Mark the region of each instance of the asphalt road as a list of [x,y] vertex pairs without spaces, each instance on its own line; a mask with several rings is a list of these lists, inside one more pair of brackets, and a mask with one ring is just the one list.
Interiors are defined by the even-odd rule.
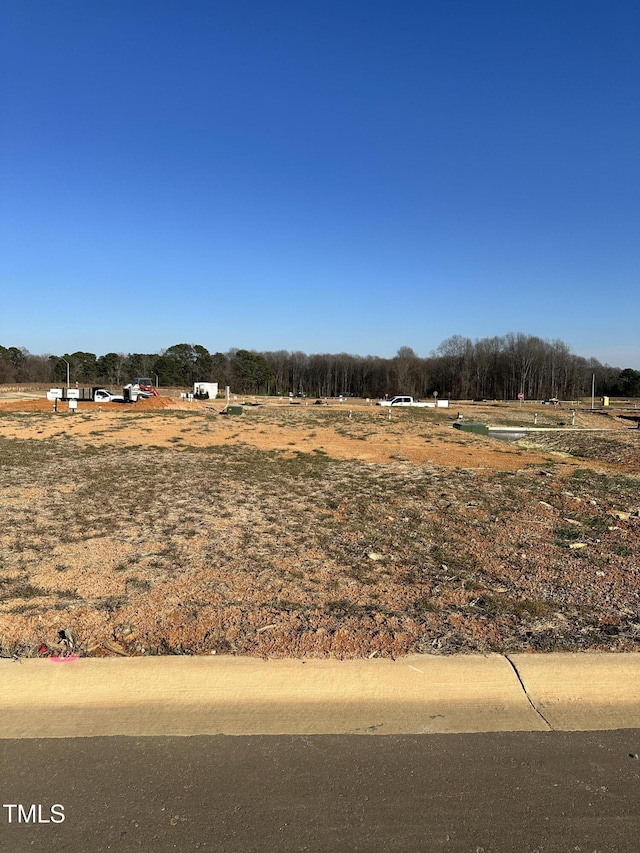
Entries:
[[447,851],[541,853],[636,851],[640,845],[640,729],[584,733],[546,732],[403,736],[225,736],[0,740],[0,850],[15,853],[23,851],[94,853],[101,851],[210,851],[214,853],[245,853],[270,851]]

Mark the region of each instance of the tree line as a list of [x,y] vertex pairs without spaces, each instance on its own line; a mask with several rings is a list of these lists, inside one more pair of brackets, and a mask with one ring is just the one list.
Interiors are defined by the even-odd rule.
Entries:
[[521,393],[528,399],[574,399],[590,395],[594,375],[597,395],[640,397],[640,371],[602,365],[598,360],[575,355],[564,342],[518,333],[509,334],[475,340],[456,335],[445,340],[427,357],[419,357],[412,348],[403,345],[392,358],[347,354],[308,354],[283,350],[262,352],[240,349],[212,353],[202,345],[181,343],[155,354],[110,352],[102,355],[82,351],[60,355],[34,355],[22,347],[0,347],[0,383],[66,383],[67,371],[71,382],[85,385],[123,386],[137,377],[149,377],[161,387],[189,387],[197,381],[218,382],[221,389],[228,385],[236,393],[333,397],[343,395],[374,398],[401,393],[424,399],[436,394],[442,398],[465,399],[515,399]]

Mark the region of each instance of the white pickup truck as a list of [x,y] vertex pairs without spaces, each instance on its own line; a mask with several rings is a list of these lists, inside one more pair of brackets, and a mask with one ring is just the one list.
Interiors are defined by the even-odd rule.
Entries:
[[446,400],[439,400],[435,397],[433,402],[421,402],[415,401],[413,397],[409,396],[395,396],[387,400],[380,400],[375,404],[379,406],[390,407],[410,407],[433,408],[448,407],[450,401]]

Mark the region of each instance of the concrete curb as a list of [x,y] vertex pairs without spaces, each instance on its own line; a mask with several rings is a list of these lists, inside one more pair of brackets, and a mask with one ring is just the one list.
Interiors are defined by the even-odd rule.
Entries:
[[522,654],[509,656],[533,705],[554,730],[581,731],[640,727],[640,653],[613,654],[608,653],[586,654],[555,653],[541,656]]
[[48,659],[16,661],[0,660],[0,738],[20,738],[221,734],[236,735],[271,734],[399,734],[606,729],[640,727],[640,654],[555,655],[411,656],[397,660],[271,660],[225,657],[158,657],[121,659],[83,659],[57,664]]

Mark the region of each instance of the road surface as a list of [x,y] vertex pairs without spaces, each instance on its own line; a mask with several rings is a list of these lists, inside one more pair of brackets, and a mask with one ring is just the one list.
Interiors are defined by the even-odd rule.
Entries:
[[[142,737],[110,737],[0,740],[1,781],[0,850],[15,853],[26,851],[88,853],[107,851],[207,851],[213,853],[276,853],[283,851],[394,853],[433,851],[452,853],[595,853],[632,853],[640,848],[640,729],[590,732],[519,732],[374,736],[345,735]],[[18,821],[18,803],[28,818],[30,805],[40,805],[41,823]]]

